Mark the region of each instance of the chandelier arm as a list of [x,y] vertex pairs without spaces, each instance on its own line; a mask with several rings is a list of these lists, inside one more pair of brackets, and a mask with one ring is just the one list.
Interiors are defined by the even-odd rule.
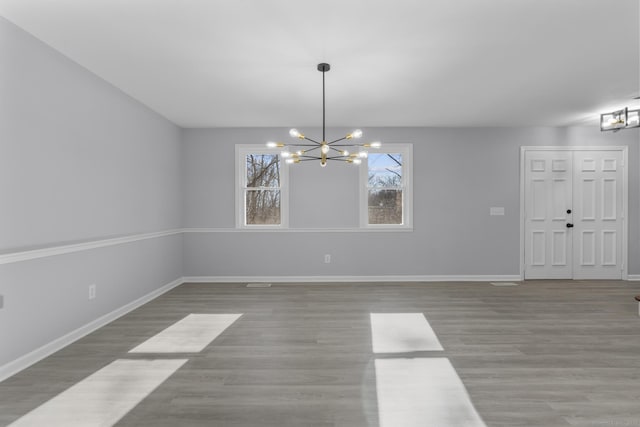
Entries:
[[347,137],[343,137],[338,139],[337,139],[328,143],[328,145],[332,145],[336,143],[344,140],[348,138]]
[[321,146],[312,146],[312,147],[305,150],[301,150],[304,152],[302,153],[311,152],[317,150],[321,148]]
[[311,152],[316,149],[311,149],[307,150],[300,150],[297,152],[293,154],[298,157],[299,157]]
[[309,138],[305,136],[304,139],[308,141],[310,141],[318,145],[321,145],[321,142],[319,142],[310,138]]
[[334,146],[329,146],[330,149],[336,152],[341,153],[342,153],[343,150],[339,150],[333,147]]
[[319,148],[320,144],[305,144],[301,143],[299,144],[286,144],[285,147],[308,147]]

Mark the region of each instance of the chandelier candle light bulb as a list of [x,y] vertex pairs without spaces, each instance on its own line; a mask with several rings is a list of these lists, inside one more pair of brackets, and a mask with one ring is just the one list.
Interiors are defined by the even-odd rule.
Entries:
[[[294,128],[289,131],[291,137],[306,141],[304,142],[287,144],[275,142],[268,142],[266,147],[273,148],[284,148],[280,155],[286,159],[286,164],[300,163],[302,161],[319,160],[322,167],[325,167],[329,160],[336,161],[340,161],[358,165],[362,163],[362,159],[367,158],[368,154],[365,148],[381,148],[381,142],[372,142],[367,144],[347,143],[340,143],[346,140],[360,139],[363,135],[362,129],[356,129],[345,136],[328,142],[325,138],[326,133],[325,120],[325,73],[330,70],[330,65],[326,63],[322,63],[317,66],[318,71],[322,72],[323,90],[323,109],[322,140],[318,141],[307,137]],[[358,154],[351,154],[349,150],[335,147],[352,147]]]
[[362,137],[363,135],[363,134],[362,130],[358,129],[355,129],[351,134],[347,135],[346,139],[350,139],[354,138],[357,139]]
[[303,136],[297,129],[293,128],[289,131],[290,136],[302,139],[304,138],[304,134]]

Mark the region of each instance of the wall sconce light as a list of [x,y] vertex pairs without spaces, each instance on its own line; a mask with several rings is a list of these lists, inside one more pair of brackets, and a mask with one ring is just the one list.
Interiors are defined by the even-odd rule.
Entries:
[[608,113],[604,113],[600,115],[600,127],[601,131],[617,131],[621,129],[640,127],[640,110],[629,110],[625,108],[623,109]]

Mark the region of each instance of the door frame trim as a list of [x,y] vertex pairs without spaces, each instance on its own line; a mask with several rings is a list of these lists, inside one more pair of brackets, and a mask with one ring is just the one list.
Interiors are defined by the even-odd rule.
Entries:
[[628,146],[521,146],[520,149],[520,280],[524,280],[525,258],[525,154],[530,151],[620,151],[622,154],[623,197],[622,220],[622,280],[628,280],[628,174]]

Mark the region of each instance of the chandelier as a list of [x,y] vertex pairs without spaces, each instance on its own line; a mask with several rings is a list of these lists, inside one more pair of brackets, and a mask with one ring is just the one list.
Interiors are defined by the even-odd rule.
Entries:
[[335,140],[327,142],[326,139],[325,116],[325,73],[330,70],[330,65],[326,63],[320,63],[317,67],[318,71],[322,72],[323,105],[322,124],[322,140],[318,141],[307,137],[296,129],[291,129],[289,133],[291,137],[304,141],[305,142],[292,143],[288,144],[277,142],[268,142],[266,147],[275,148],[283,148],[281,155],[288,164],[299,163],[303,161],[319,160],[322,167],[325,167],[328,161],[340,161],[356,165],[361,164],[363,158],[367,158],[368,155],[367,148],[377,148],[381,147],[381,142],[374,142],[362,144],[343,142],[361,138],[363,134],[362,130],[357,129],[345,136]]

